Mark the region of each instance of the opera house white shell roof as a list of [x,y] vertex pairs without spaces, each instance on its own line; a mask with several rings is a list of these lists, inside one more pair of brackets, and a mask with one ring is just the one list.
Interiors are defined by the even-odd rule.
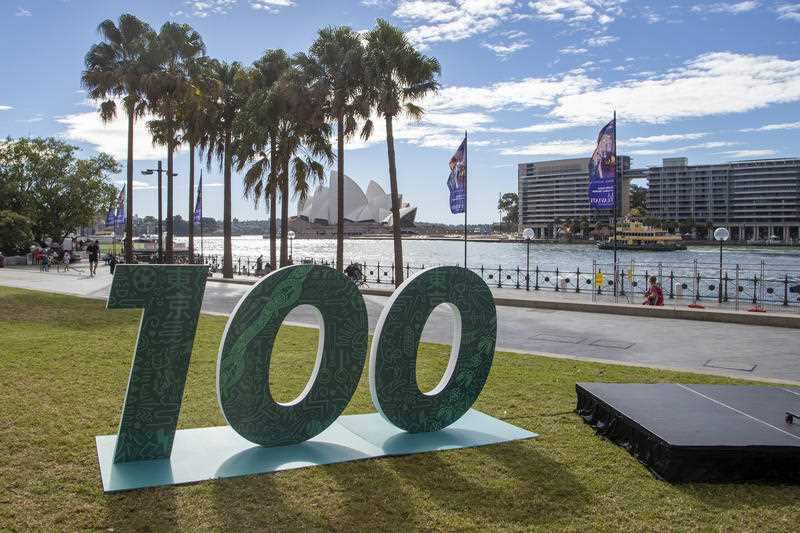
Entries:
[[[354,180],[344,175],[344,220],[351,222],[362,222],[391,223],[391,196],[385,192],[381,186],[371,179],[365,193]],[[332,171],[327,185],[320,185],[313,194],[303,202],[298,202],[298,215],[313,223],[319,223],[332,225],[337,223],[337,200],[338,180],[336,171]],[[415,213],[417,208],[408,206],[401,208],[401,219],[405,218],[405,214]]]

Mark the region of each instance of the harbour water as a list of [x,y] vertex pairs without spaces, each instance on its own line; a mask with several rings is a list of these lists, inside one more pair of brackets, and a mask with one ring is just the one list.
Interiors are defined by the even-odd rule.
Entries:
[[[561,269],[591,271],[594,262],[608,264],[612,262],[612,251],[599,251],[595,246],[586,244],[550,244],[533,242],[530,246],[531,265],[538,265],[540,269]],[[764,261],[769,269],[800,273],[800,247],[726,247],[724,251],[724,263],[728,266],[739,265],[744,268],[755,269]],[[719,260],[719,248],[712,246],[689,246],[687,250],[670,252],[618,251],[619,264],[657,265],[661,264],[688,267],[696,260],[699,265],[717,265]],[[454,265],[463,263],[463,241],[421,240],[408,239],[403,244],[404,262],[416,266]],[[526,268],[526,244],[507,242],[470,242],[468,246],[468,262],[470,267],[503,268]],[[390,264],[393,260],[393,244],[391,240],[350,239],[345,241],[344,261],[372,264]],[[296,263],[304,259],[330,262],[335,258],[336,240],[294,239],[291,245],[293,258]],[[267,261],[269,257],[269,241],[259,235],[233,237],[233,253],[236,258],[253,260],[262,254]],[[221,256],[223,252],[223,239],[219,237],[204,237],[203,254]],[[179,242],[187,242],[185,238],[175,238]],[[199,254],[199,239],[196,245]]]

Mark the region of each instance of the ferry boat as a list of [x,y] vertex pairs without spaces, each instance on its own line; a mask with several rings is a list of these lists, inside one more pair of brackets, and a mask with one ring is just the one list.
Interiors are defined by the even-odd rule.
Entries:
[[[647,226],[637,221],[629,221],[617,226],[616,247],[619,250],[650,251],[670,251],[685,250],[686,246],[682,241],[681,236],[672,234],[663,229]],[[599,249],[610,250],[614,248],[614,235],[607,240],[597,244]]]

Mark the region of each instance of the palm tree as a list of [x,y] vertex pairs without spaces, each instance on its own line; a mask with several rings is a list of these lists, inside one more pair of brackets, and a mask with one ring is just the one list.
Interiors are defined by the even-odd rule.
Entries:
[[106,123],[115,118],[117,110],[117,99],[121,99],[128,120],[127,155],[127,186],[125,234],[124,242],[126,262],[133,262],[133,221],[133,135],[135,118],[142,116],[145,110],[144,91],[149,76],[155,69],[153,54],[157,36],[150,26],[133,15],[124,14],[119,17],[118,24],[109,19],[100,23],[98,30],[102,37],[103,42],[91,46],[85,57],[85,67],[81,79],[82,85],[87,89],[89,97],[96,100],[104,100],[100,106],[100,117]]
[[[377,114],[385,119],[392,206],[395,282],[398,286],[403,280],[403,261],[399,211],[400,207],[395,156],[393,130],[393,118],[404,112],[414,118],[420,118],[424,110],[413,102],[438,90],[438,83],[435,78],[440,72],[440,66],[437,60],[426,56],[414,49],[402,31],[383,20],[379,19],[375,28],[366,34],[366,81],[365,86],[370,93],[371,101],[375,106]],[[367,124],[364,131],[368,135],[371,130],[371,123]]]
[[179,117],[178,116],[180,105],[192,90],[190,79],[191,64],[205,54],[205,46],[200,35],[187,24],[168,22],[160,28],[156,50],[160,68],[155,75],[150,76],[147,91],[151,109],[159,118],[148,123],[155,143],[167,145],[167,224],[166,255],[168,264],[174,262],[173,245],[173,215],[174,151],[181,142]]
[[[369,101],[365,94],[363,57],[364,49],[360,36],[349,27],[329,27],[319,31],[319,35],[310,48],[310,57],[313,62],[309,67],[314,69],[316,80],[327,95],[326,110],[330,118],[336,120],[337,134],[337,236],[336,267],[339,272],[343,271],[344,209],[344,146],[345,140],[356,132],[358,118],[368,119],[370,111]],[[365,129],[362,134],[370,132]]]
[[209,61],[204,57],[190,63],[189,76],[190,89],[178,107],[178,119],[183,135],[183,141],[188,142],[190,163],[189,168],[189,217],[188,221],[189,231],[188,251],[190,259],[194,262],[194,240],[195,178],[195,161],[197,148],[208,144],[207,135],[209,128],[209,84],[208,77]]
[[233,278],[233,271],[231,214],[232,208],[232,191],[231,176],[233,161],[233,128],[235,119],[247,99],[250,77],[246,69],[238,62],[229,63],[216,60],[211,60],[209,69],[211,90],[210,95],[210,109],[208,127],[208,138],[204,147],[206,152],[209,166],[216,156],[223,170],[224,192],[223,233],[224,237],[223,274],[224,278]]
[[280,163],[278,157],[277,137],[280,101],[275,90],[277,82],[290,66],[290,60],[284,49],[266,50],[264,55],[254,63],[252,93],[239,116],[235,125],[236,133],[239,138],[236,151],[237,163],[237,170],[241,171],[248,164],[252,164],[243,177],[245,197],[254,199],[256,208],[262,196],[269,212],[270,222],[270,263],[274,268],[277,263],[276,243],[277,237],[277,191],[279,187],[279,171]]
[[333,157],[329,139],[331,132],[325,109],[326,93],[315,84],[315,72],[307,68],[311,61],[305,54],[298,54],[292,59],[290,68],[280,77],[272,92],[272,106],[276,121],[276,141],[277,154],[281,165],[278,183],[281,194],[281,227],[280,266],[289,265],[288,250],[288,210],[290,190],[301,202],[305,201],[313,181],[324,181],[324,166],[319,160],[330,162]]

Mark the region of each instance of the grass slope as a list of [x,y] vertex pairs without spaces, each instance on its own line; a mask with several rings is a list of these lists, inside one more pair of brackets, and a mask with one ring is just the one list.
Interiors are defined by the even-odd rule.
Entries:
[[[256,476],[108,495],[102,492],[93,436],[116,432],[140,312],[104,309],[103,302],[0,287],[0,529],[198,529],[396,529],[683,530],[796,530],[800,525],[800,487],[751,484],[719,485],[673,485],[657,480],[625,451],[600,438],[573,413],[575,381],[658,382],[732,382],[708,376],[498,353],[487,385],[475,407],[543,435],[539,440],[397,458],[388,458]],[[203,315],[198,331],[179,426],[185,428],[224,424],[215,399],[215,359],[225,318]],[[285,401],[301,391],[310,372],[317,337],[314,329],[283,327],[272,372],[272,389]],[[420,381],[431,388],[437,382],[447,362],[448,347],[428,344],[420,347]],[[346,413],[371,412],[366,372]]]

